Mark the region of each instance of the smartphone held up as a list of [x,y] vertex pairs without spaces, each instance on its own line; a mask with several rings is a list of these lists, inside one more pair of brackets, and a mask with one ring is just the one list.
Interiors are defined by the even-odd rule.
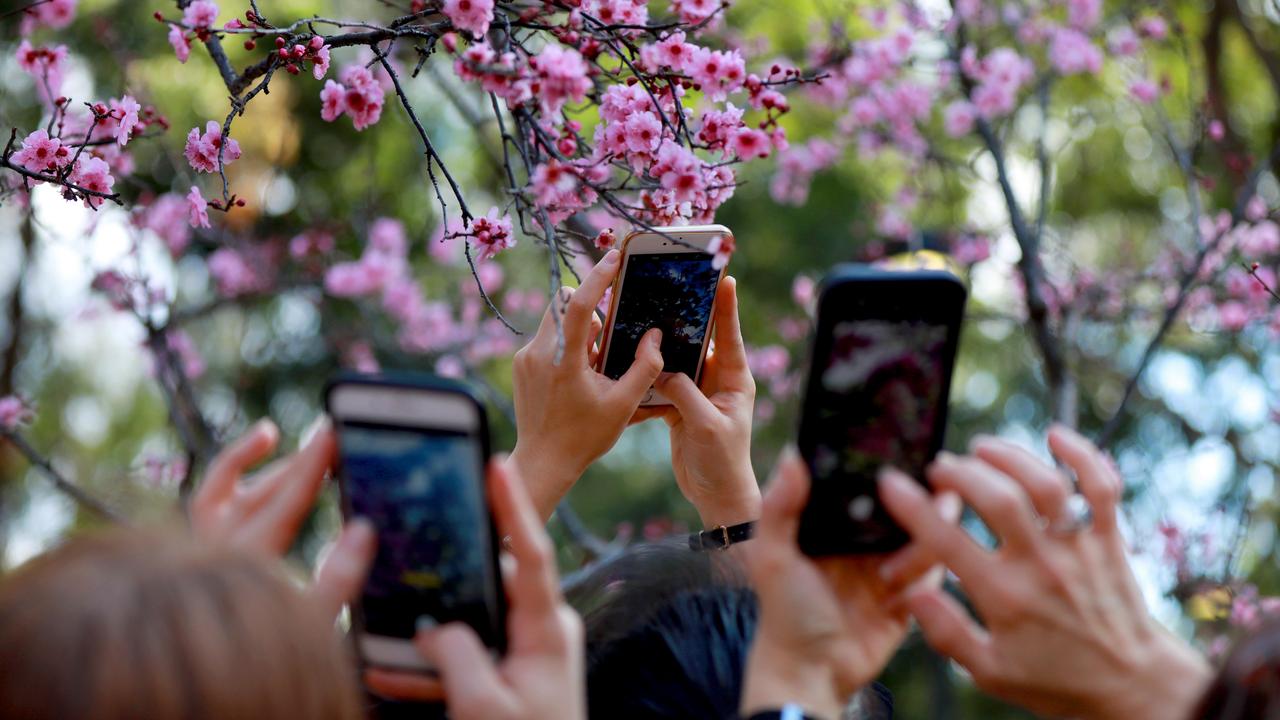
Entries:
[[485,409],[462,385],[433,377],[399,381],[350,375],[329,384],[325,404],[337,430],[339,449],[339,484],[344,518],[363,517],[374,525],[378,551],[359,602],[352,608],[352,635],[362,664],[398,670],[425,671],[430,669],[411,643],[419,624],[425,621],[441,624],[456,621],[468,623],[486,645],[499,654],[505,647],[505,605],[498,565],[498,544],[486,492],[485,468],[490,453]]
[[[665,373],[682,372],[698,383],[706,355],[718,286],[724,274],[724,268],[715,262],[715,249],[732,241],[732,231],[721,225],[658,228],[632,232],[623,243],[620,271],[612,289],[612,297],[602,336],[598,371],[617,380],[629,369],[642,336],[653,327],[662,331],[661,351]],[[651,388],[640,406],[670,405],[670,401]]]
[[927,270],[882,270],[850,265],[838,267],[822,282],[797,444],[813,478],[810,497],[802,516],[798,542],[809,555],[888,552],[901,546],[909,539],[883,508],[877,493],[877,477],[881,468],[892,466],[918,479],[943,445],[951,381],[966,298],[965,286],[950,272]]

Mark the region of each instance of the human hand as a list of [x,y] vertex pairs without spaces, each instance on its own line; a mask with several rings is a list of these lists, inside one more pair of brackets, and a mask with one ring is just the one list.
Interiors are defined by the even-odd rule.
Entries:
[[[593,312],[619,270],[620,253],[613,249],[590,271],[576,291],[563,287],[546,312],[535,337],[515,355],[513,366],[517,443],[508,461],[528,483],[529,493],[541,517],[548,519],[556,506],[589,465],[608,451],[617,441],[662,368],[661,331],[652,328],[641,338],[632,368],[616,382],[593,369],[598,351],[593,343],[603,325]],[[561,313],[565,353],[556,364],[557,341],[556,313]]]
[[245,474],[275,451],[279,441],[279,431],[269,419],[262,419],[214,458],[200,487],[190,502],[189,512],[192,529],[198,537],[280,557],[289,549],[302,523],[314,505],[326,475],[336,459],[336,440],[331,425],[324,419],[304,447],[294,454],[278,460],[246,479]]
[[439,671],[439,679],[371,669],[365,673],[365,685],[376,693],[401,700],[445,700],[450,718],[497,720],[586,720],[583,623],[561,596],[555,564],[554,548],[518,476],[500,464],[493,463],[488,474],[489,492],[499,534],[507,534],[515,571],[504,577],[508,601],[508,650],[496,664],[471,627],[456,622],[419,632],[414,641],[423,657]]
[[750,453],[752,417],[756,387],[749,368],[739,321],[735,279],[727,276],[719,286],[714,319],[714,351],[705,359],[701,377],[701,390],[685,373],[663,373],[654,386],[674,403],[669,406],[639,409],[633,421],[662,417],[669,427],[673,469],[680,490],[697,510],[705,527],[730,526],[759,518],[761,500],[760,489],[753,470]]
[[938,589],[915,590],[905,601],[932,647],[963,665],[983,690],[1045,715],[1093,718],[1176,718],[1190,711],[1209,680],[1209,666],[1196,652],[1164,630],[1149,614],[1128,564],[1116,517],[1123,482],[1103,454],[1083,437],[1061,426],[1049,432],[1049,448],[1076,474],[1079,490],[1092,509],[1092,526],[1068,532],[1045,529],[1064,517],[1071,485],[1067,476],[1017,446],[990,437],[974,442],[975,458],[942,454],[926,473],[935,490],[956,491],[999,539],[999,548],[988,552],[960,528],[941,522],[920,485],[897,472],[881,476],[881,496],[888,510],[919,544],[935,552],[959,578],[983,623],[981,627],[954,598]]
[[337,539],[323,554],[308,594],[324,618],[332,622],[337,619],[344,605],[354,602],[359,598],[376,554],[376,532],[372,525],[364,518],[357,518],[346,523]]
[[[924,548],[912,543],[891,555],[810,558],[801,552],[796,541],[801,515],[808,498],[810,483],[806,466],[791,449],[781,459],[763,501],[763,512],[746,558],[749,573],[760,603],[760,617],[747,666],[742,705],[742,716],[796,702],[816,717],[838,718],[847,698],[876,677],[900,645],[908,629],[908,613],[899,600],[908,589],[939,586],[943,572]],[[961,508],[956,496],[942,492],[929,504],[940,522],[955,522]]]

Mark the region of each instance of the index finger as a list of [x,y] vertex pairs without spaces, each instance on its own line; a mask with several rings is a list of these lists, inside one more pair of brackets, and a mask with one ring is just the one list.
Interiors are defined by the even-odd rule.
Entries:
[[212,462],[198,491],[192,500],[192,505],[197,508],[210,503],[218,502],[229,496],[244,473],[267,457],[276,449],[281,434],[271,419],[263,418],[256,423],[243,435],[216,455]]
[[609,251],[591,270],[569,300],[565,309],[563,329],[566,345],[573,352],[586,351],[592,338],[590,334],[591,322],[595,310],[607,290],[613,283],[618,272],[620,253],[615,249]]
[[510,551],[517,561],[511,603],[538,613],[552,613],[562,600],[554,560],[554,548],[521,482],[515,481],[511,475],[512,471],[496,459],[488,469],[490,499],[499,533],[508,536]]
[[748,363],[745,346],[741,330],[735,277],[725,276],[717,292],[715,315],[715,325],[713,333],[715,342],[717,362],[722,369],[739,371],[747,369]]
[[1097,531],[1108,532],[1116,530],[1116,506],[1122,490],[1122,480],[1098,448],[1085,438],[1064,426],[1057,425],[1050,429],[1048,438],[1051,452],[1075,472],[1080,493],[1085,496],[1091,508],[1093,526]]
[[880,474],[878,484],[881,500],[889,513],[909,534],[913,541],[928,549],[955,573],[975,596],[981,592],[981,581],[993,561],[991,554],[984,550],[959,526],[947,521],[920,484],[899,471],[887,469]]

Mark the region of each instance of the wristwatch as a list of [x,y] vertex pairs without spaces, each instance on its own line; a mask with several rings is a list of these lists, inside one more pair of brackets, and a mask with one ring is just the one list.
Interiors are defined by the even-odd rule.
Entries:
[[714,550],[724,550],[736,543],[750,539],[754,533],[755,521],[748,521],[740,524],[728,526],[721,526],[690,535],[689,540],[690,548],[695,551]]

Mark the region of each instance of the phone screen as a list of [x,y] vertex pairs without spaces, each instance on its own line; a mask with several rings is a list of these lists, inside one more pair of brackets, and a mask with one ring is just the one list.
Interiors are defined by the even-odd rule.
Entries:
[[640,339],[650,328],[658,327],[663,333],[661,350],[665,372],[683,372],[695,381],[721,272],[713,266],[713,255],[706,253],[631,254],[624,270],[621,293],[618,299],[604,372],[609,378],[618,379],[631,368]]
[[377,553],[359,606],[364,632],[398,638],[413,638],[419,616],[427,615],[439,622],[462,621],[473,627],[489,646],[497,639],[496,579],[493,575],[491,539],[487,506],[482,492],[483,460],[477,438],[463,433],[347,422],[338,429],[344,477],[344,492],[350,515],[369,519],[377,530]]
[[[837,317],[822,318],[815,346],[799,445],[813,475],[813,488],[803,524],[802,543],[811,548],[889,550],[905,541],[905,535],[877,500],[876,479],[880,469],[890,465],[918,479],[940,448],[945,424],[946,406],[963,298],[952,304],[934,294],[932,307],[923,304],[931,289],[922,284],[917,293],[905,291],[838,293],[824,303],[823,312]],[[963,290],[957,285],[932,288],[933,292]]]

